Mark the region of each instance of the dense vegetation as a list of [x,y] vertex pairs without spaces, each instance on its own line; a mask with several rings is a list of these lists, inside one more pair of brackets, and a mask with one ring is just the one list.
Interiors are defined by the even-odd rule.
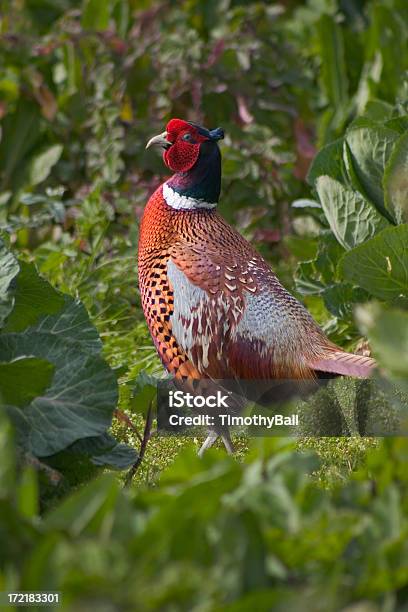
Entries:
[[[406,419],[408,346],[408,8],[404,0],[282,2],[105,0],[19,0],[0,14],[1,59],[0,94],[0,392],[3,409],[0,414],[0,590],[62,590],[65,609],[148,610],[322,610],[403,611],[407,604],[408,574],[407,470],[408,444],[405,438],[374,439],[361,436],[391,429],[396,417]],[[224,128],[222,214],[263,252],[287,287],[301,298],[332,340],[350,350],[371,350],[381,366],[374,389],[352,381],[339,382],[321,407],[319,397],[304,403],[310,426],[297,443],[277,439],[239,440],[237,459],[213,450],[202,461],[195,456],[198,439],[152,437],[131,487],[123,492],[121,471],[136,460],[156,380],[163,373],[143,320],[137,288],[136,252],[138,221],[149,194],[167,173],[158,156],[143,147],[173,115]],[[339,437],[326,439],[328,421]]]

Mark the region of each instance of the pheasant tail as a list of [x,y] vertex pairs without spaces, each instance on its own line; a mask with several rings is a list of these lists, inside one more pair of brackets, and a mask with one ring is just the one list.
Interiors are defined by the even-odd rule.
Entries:
[[377,363],[370,357],[352,354],[339,350],[334,350],[323,357],[320,357],[309,362],[308,365],[312,368],[317,371],[333,373],[341,375],[364,378],[369,376]]

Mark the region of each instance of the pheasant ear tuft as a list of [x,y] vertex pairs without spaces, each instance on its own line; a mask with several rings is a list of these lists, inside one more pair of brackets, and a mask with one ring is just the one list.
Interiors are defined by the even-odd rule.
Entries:
[[220,127],[219,127],[208,132],[212,140],[219,140],[224,139],[224,134],[225,136],[224,129]]

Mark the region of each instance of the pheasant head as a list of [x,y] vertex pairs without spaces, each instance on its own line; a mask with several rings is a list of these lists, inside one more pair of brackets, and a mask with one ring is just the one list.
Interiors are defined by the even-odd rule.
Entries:
[[145,148],[156,146],[163,148],[163,160],[167,167],[174,172],[173,176],[166,184],[167,193],[165,197],[169,204],[173,203],[175,208],[213,208],[217,203],[220,195],[221,179],[221,157],[217,141],[224,138],[224,132],[222,128],[209,130],[196,124],[179,119],[172,119],[167,125],[164,132],[150,139]]

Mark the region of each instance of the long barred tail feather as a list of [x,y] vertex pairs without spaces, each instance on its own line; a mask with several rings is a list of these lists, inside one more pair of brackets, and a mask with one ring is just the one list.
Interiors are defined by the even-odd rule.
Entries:
[[352,354],[338,350],[336,351],[330,352],[326,355],[310,361],[308,365],[316,371],[363,378],[369,377],[376,364],[375,360],[370,357]]

